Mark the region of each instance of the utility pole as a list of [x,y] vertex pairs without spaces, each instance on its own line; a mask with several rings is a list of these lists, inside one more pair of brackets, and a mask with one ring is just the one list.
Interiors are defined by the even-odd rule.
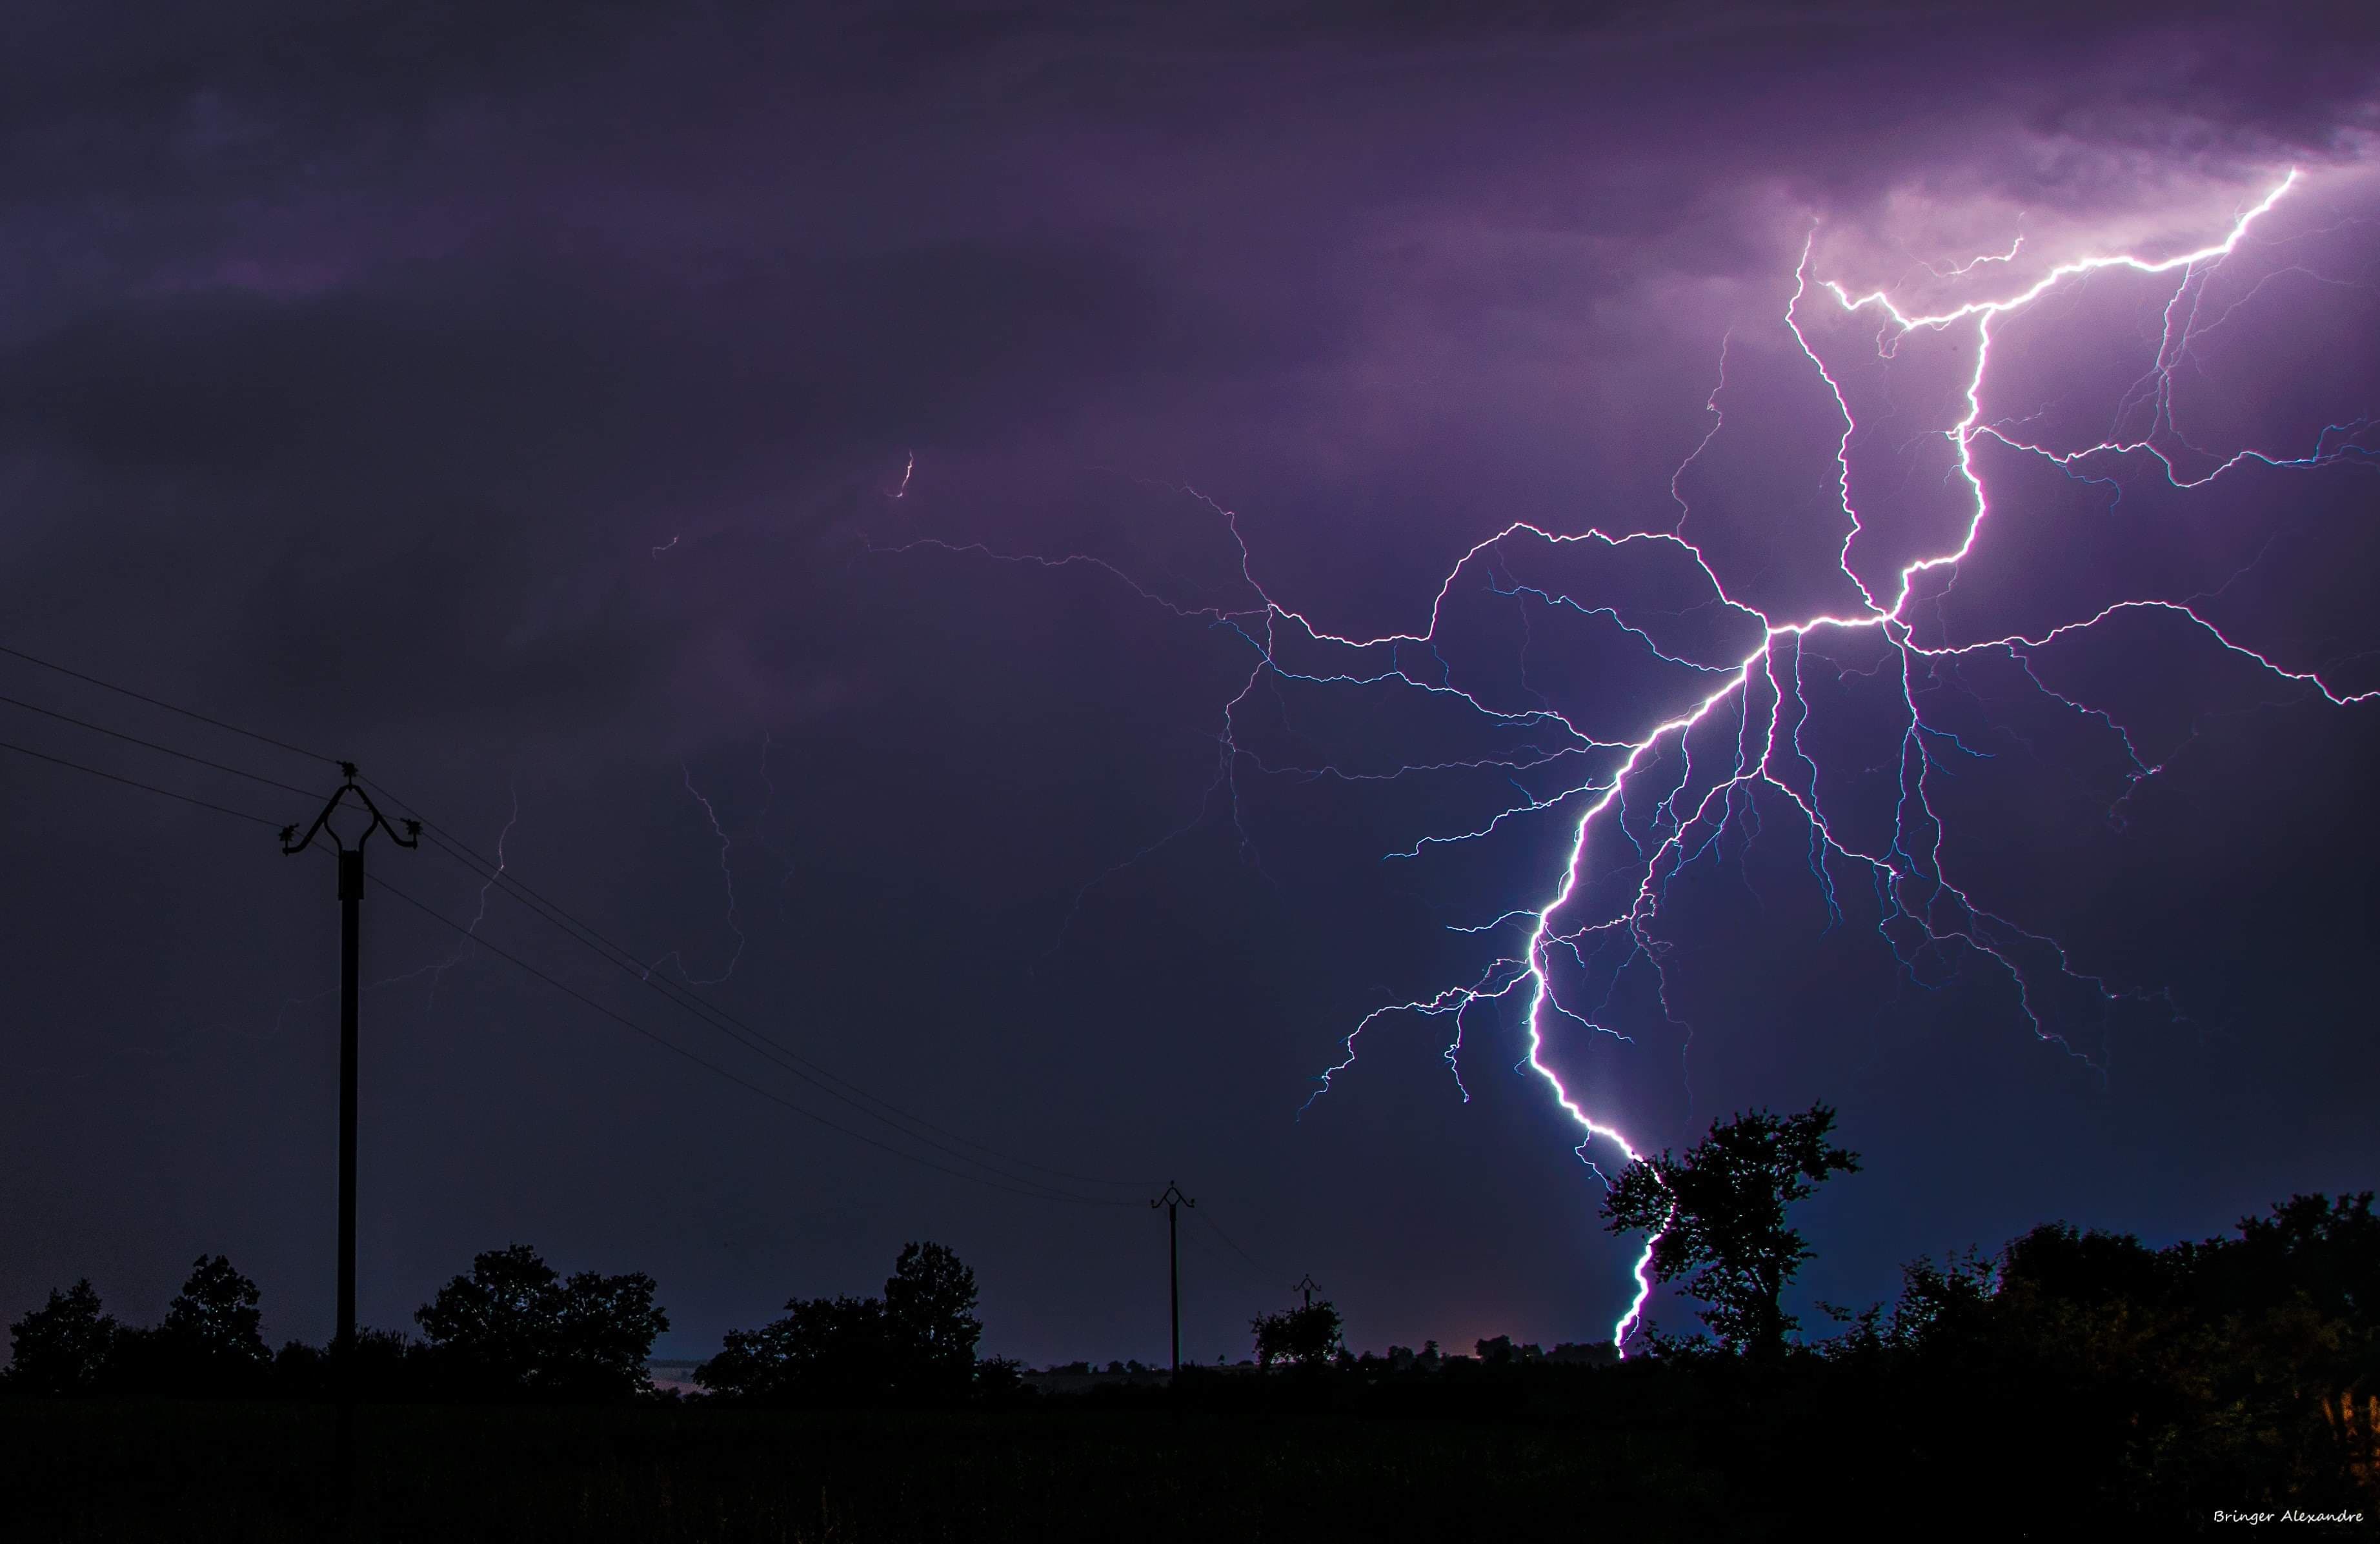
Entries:
[[1313,1293],[1320,1289],[1319,1284],[1313,1282],[1309,1273],[1301,1278],[1301,1282],[1293,1285],[1292,1289],[1302,1292],[1304,1307],[1311,1308]]
[[1196,1202],[1183,1193],[1175,1182],[1170,1181],[1163,1195],[1149,1203],[1153,1210],[1161,1205],[1167,1209],[1169,1223],[1169,1269],[1172,1339],[1172,1368],[1174,1386],[1178,1388],[1180,1363],[1178,1255],[1178,1208],[1184,1206],[1195,1208]]
[[[354,1473],[354,1380],[357,1213],[357,1148],[359,968],[359,906],[364,886],[364,845],[374,832],[385,832],[399,847],[417,848],[421,822],[406,819],[402,834],[391,826],[358,783],[355,763],[340,763],[346,781],[334,793],[301,839],[293,824],[280,830],[283,853],[294,857],[325,834],[336,851],[342,938],[336,1320],[330,1362],[336,1404],[333,1486],[338,1510],[345,1515],[352,1499]],[[369,821],[351,844],[329,824],[331,818],[352,794]]]

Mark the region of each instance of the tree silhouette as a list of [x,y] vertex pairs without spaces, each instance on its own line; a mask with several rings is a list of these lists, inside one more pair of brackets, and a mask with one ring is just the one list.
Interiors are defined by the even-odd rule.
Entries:
[[1342,1350],[1342,1318],[1329,1299],[1320,1299],[1252,1320],[1257,1364],[1265,1368],[1280,1362],[1300,1367],[1326,1367]]
[[2203,1312],[2223,1316],[2234,1355],[2248,1370],[2240,1381],[2259,1393],[2278,1394],[2282,1404],[2313,1408],[2346,1467],[2374,1493],[2380,1495],[2380,1214],[2375,1214],[2374,1192],[2338,1196],[2299,1195],[2273,1207],[2269,1216],[2241,1219],[2237,1241],[2213,1242],[2192,1250]]
[[159,1326],[152,1328],[124,1327],[115,1333],[108,1356],[106,1385],[118,1391],[200,1397],[248,1394],[261,1391],[272,1359],[260,1333],[259,1287],[221,1255],[199,1258]]
[[119,1329],[115,1319],[103,1312],[101,1301],[87,1278],[62,1293],[53,1288],[43,1307],[30,1311],[10,1325],[11,1358],[6,1378],[10,1385],[24,1392],[49,1396],[86,1392],[99,1385]]
[[2298,1196],[2239,1224],[2239,1235],[2152,1247],[2132,1235],[2048,1222],[2025,1232],[1996,1254],[1906,1266],[1901,1297],[1888,1318],[1873,1309],[1828,1350],[1830,1363],[1866,1378],[1885,1406],[1925,1413],[1924,1419],[1882,1439],[1981,1473],[2027,1473],[2045,1490],[2124,1509],[2288,1505],[2307,1495],[2364,1495],[2380,1482],[2380,1220],[2370,1195]]
[[721,1353],[694,1370],[694,1380],[710,1393],[730,1400],[820,1404],[869,1404],[890,1397],[929,1401],[965,1394],[975,1385],[980,1366],[976,1356],[981,1327],[973,1311],[978,1296],[973,1272],[946,1246],[914,1242],[904,1247],[882,1297],[789,1298],[785,1316],[756,1330],[728,1331]]
[[261,1334],[261,1293],[256,1283],[235,1270],[225,1256],[200,1257],[177,1295],[170,1303],[158,1332],[176,1358],[212,1381],[251,1377],[265,1368],[271,1356]]
[[1656,1277],[1666,1283],[1693,1272],[1685,1290],[1707,1305],[1699,1316],[1728,1348],[1765,1358],[1776,1356],[1797,1320],[1781,1308],[1782,1291],[1811,1254],[1801,1234],[1784,1224],[1787,1206],[1808,1198],[1832,1173],[1859,1171],[1858,1155],[1828,1143],[1835,1112],[1822,1102],[1799,1114],[1781,1117],[1762,1109],[1713,1123],[1708,1135],[1681,1158],[1668,1152],[1632,1162],[1610,1187],[1602,1208],[1609,1232],[1645,1231],[1656,1234],[1651,1263]]
[[729,1331],[721,1354],[695,1369],[694,1381],[712,1393],[734,1399],[836,1404],[871,1402],[884,1393],[888,1378],[884,1310],[880,1298],[789,1298],[786,1316],[755,1331]]
[[656,1336],[669,1326],[666,1314],[653,1304],[655,1283],[642,1272],[606,1277],[589,1270],[563,1279],[528,1246],[516,1245],[475,1256],[471,1275],[455,1277],[416,1315],[433,1359],[457,1392],[483,1394],[520,1394],[575,1399],[626,1396],[651,1388],[645,1363]]
[[978,1297],[974,1274],[951,1249],[939,1244],[912,1242],[905,1246],[885,1284],[883,1304],[887,1347],[896,1362],[892,1371],[895,1385],[921,1394],[964,1390],[974,1377],[981,1324],[973,1312]]

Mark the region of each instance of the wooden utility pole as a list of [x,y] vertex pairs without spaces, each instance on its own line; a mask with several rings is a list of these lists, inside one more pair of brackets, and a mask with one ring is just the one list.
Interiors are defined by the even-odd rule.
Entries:
[[1320,1290],[1319,1284],[1313,1282],[1309,1273],[1301,1278],[1301,1282],[1293,1285],[1292,1289],[1302,1292],[1304,1306],[1310,1308],[1314,1291]]
[[[363,845],[375,832],[384,832],[401,848],[418,847],[420,823],[406,819],[402,834],[391,826],[357,782],[357,767],[351,762],[340,763],[345,778],[301,839],[293,824],[280,831],[283,853],[295,856],[325,833],[336,851],[342,937],[336,1318],[330,1364],[336,1404],[333,1492],[343,1515],[351,1503],[354,1475],[354,1381],[357,1217],[357,1148],[359,982],[359,906],[364,885]],[[352,794],[369,821],[350,844],[328,821]]]
[[1169,1222],[1169,1270],[1172,1341],[1172,1373],[1177,1388],[1180,1364],[1178,1254],[1178,1208],[1184,1206],[1195,1208],[1196,1202],[1183,1193],[1176,1183],[1170,1181],[1163,1195],[1149,1203],[1153,1210],[1160,1205],[1166,1207]]

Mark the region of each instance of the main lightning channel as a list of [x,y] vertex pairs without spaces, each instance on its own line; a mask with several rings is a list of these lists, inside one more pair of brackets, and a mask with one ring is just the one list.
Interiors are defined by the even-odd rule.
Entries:
[[[1549,1016],[1615,1036],[1598,1018],[1611,999],[1586,1010],[1564,1003],[1553,969],[1560,952],[1588,967],[1610,942],[1623,948],[1622,971],[1642,958],[1651,968],[1664,1018],[1675,1023],[1652,923],[1678,870],[1715,845],[1760,788],[1783,796],[1810,826],[1810,867],[1840,920],[1834,865],[1866,873],[1880,904],[1879,931],[1906,972],[1925,954],[1970,950],[2004,972],[2034,1034],[2076,1054],[2036,1008],[2035,960],[2108,1003],[2135,996],[2074,967],[2063,945],[1988,911],[1943,873],[1944,823],[1929,801],[1928,778],[1946,754],[1983,755],[1924,718],[1917,671],[1985,651],[2007,655],[2030,676],[2029,650],[2130,610],[2179,614],[2233,653],[2336,704],[2372,700],[2379,692],[2348,693],[2232,638],[2181,600],[2132,599],[2038,635],[1928,646],[1918,641],[1908,612],[1920,576],[1955,566],[1973,550],[1992,510],[1973,451],[1979,437],[2048,456],[1981,421],[1995,324],[2078,277],[2107,270],[2182,276],[2168,310],[2160,371],[2180,353],[2171,331],[2184,294],[2301,180],[2294,168],[2212,243],[2170,256],[2093,255],[2057,264],[2014,293],[1926,314],[1905,310],[1884,289],[1856,296],[1836,282],[1811,282],[1812,244],[1805,244],[1782,322],[1834,398],[1844,425],[1835,454],[1844,533],[1837,562],[1860,599],[1857,609],[1782,622],[1730,594],[1701,547],[1684,533],[1693,514],[1672,479],[1679,518],[1669,531],[1560,533],[1517,520],[1463,551],[1437,590],[1424,630],[1361,638],[1332,633],[1264,590],[1234,512],[1188,488],[1227,528],[1251,602],[1208,605],[1172,600],[1097,555],[1014,553],[924,537],[889,549],[963,552],[1050,569],[1095,567],[1175,615],[1238,634],[1255,655],[1246,679],[1222,708],[1217,772],[1201,807],[1224,791],[1237,821],[1236,765],[1244,756],[1258,771],[1359,781],[1381,775],[1335,765],[1279,766],[1238,745],[1236,713],[1265,676],[1314,685],[1394,686],[1456,699],[1494,723],[1561,741],[1507,764],[1517,769],[1587,754],[1618,760],[1562,793],[1531,796],[1477,831],[1418,841],[1403,858],[1428,844],[1483,836],[1506,818],[1579,801],[1559,881],[1541,906],[1511,909],[1470,933],[1522,929],[1525,941],[1460,986],[1371,1010],[1344,1039],[1345,1058],[1319,1075],[1317,1100],[1355,1059],[1357,1041],[1375,1022],[1398,1014],[1455,1020],[1454,1062],[1467,1008],[1520,994],[1526,1001],[1526,1064],[1582,1133],[1575,1153],[1596,1173],[1598,1143],[1632,1163],[1643,1156],[1614,1118],[1592,1112],[1547,1058]],[[1609,622],[1664,662],[1701,673],[1707,687],[1689,707],[1625,742],[1591,735],[1549,707],[1507,710],[1460,686],[1437,646],[1443,613],[1463,572],[1514,538],[1685,557],[1716,604],[1760,636],[1742,655],[1707,663],[1667,652],[1612,609],[1489,577],[1491,590]],[[1888,359],[1911,334],[1972,325],[1976,345],[1960,419],[1944,430],[1967,501],[1962,530],[1948,549],[1904,563],[1885,597],[1854,573],[1852,552],[1864,528],[1852,495],[1850,455],[1860,426],[1844,390],[1803,330],[1803,307],[1823,294],[1848,315],[1878,315],[1877,353]],[[1890,843],[1864,845],[1836,829],[1820,805],[1821,766],[1802,739],[1812,709],[1802,682],[1805,647],[1814,637],[1861,632],[1879,637],[1897,664],[1905,719]],[[1599,820],[1628,840],[1639,862],[1621,880],[1628,898],[1602,918],[1571,920]],[[1293,669],[1281,650],[1299,635],[1309,644],[1388,654],[1385,668]],[[1611,1331],[1623,1356],[1652,1296],[1656,1231],[1633,1265],[1635,1293]],[[1682,769],[1657,801],[1643,840],[1631,828],[1630,792],[1671,748]],[[2235,454],[2191,488],[2241,464],[2313,467],[2347,454],[2329,447],[2335,425],[2311,457]],[[1735,715],[1733,766],[1698,770],[1698,730],[1723,725]],[[2144,450],[2174,469],[2147,441],[2113,440],[2060,460]],[[1722,432],[1721,383],[1706,406],[1713,420],[1678,476]],[[1960,274],[2014,261],[2022,243],[1959,267]],[[2111,717],[2042,687],[2052,699],[2105,720],[2131,751],[2130,734]],[[1435,675],[1409,674],[1401,649],[1427,650]],[[2132,754],[2133,783],[2156,772]]]

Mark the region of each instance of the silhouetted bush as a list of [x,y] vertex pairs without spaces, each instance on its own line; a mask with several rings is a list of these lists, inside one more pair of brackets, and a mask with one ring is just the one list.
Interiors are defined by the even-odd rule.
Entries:
[[[881,1298],[789,1299],[785,1317],[754,1331],[729,1331],[720,1354],[695,1369],[694,1380],[709,1393],[734,1402],[820,1404],[953,1402],[978,1392],[977,1289],[972,1272],[950,1249],[939,1244],[912,1242],[903,1249]],[[1012,1392],[1016,1380],[1014,1364],[996,1364],[986,1389]]]
[[[443,1386],[423,1343],[399,1331],[365,1328],[357,1332],[351,1373],[356,1399],[372,1403],[405,1403],[451,1395],[451,1389]],[[297,1399],[329,1399],[337,1392],[332,1350],[292,1340],[273,1356],[269,1382],[274,1396]]]
[[1316,1368],[1330,1363],[1343,1354],[1341,1316],[1333,1304],[1325,1298],[1251,1320],[1255,1340],[1256,1358],[1259,1367],[1269,1367],[1278,1362],[1303,1368]]

